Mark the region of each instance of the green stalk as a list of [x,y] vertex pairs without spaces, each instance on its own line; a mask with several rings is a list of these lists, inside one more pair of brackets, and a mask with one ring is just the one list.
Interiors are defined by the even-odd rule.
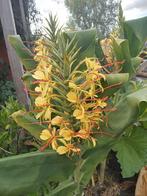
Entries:
[[106,162],[106,158],[100,165],[100,169],[98,177],[99,183],[102,184],[104,183],[105,176]]
[[95,187],[95,183],[94,176],[93,174],[91,178],[92,187]]

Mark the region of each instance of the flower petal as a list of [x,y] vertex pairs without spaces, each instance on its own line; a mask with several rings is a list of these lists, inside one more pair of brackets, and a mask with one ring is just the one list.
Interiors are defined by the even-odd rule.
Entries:
[[72,103],[76,103],[78,99],[77,94],[74,92],[70,91],[67,95],[67,100]]
[[49,140],[47,139],[51,138],[51,134],[48,129],[45,129],[41,132],[40,137],[42,140]]
[[63,117],[57,116],[55,117],[51,120],[51,124],[54,125],[60,126],[63,121]]
[[65,146],[61,146],[59,147],[58,147],[56,151],[57,151],[57,153],[61,154],[59,155],[65,154],[70,150]]
[[35,71],[33,75],[32,74],[33,78],[34,78],[38,80],[44,80],[45,78],[45,76],[43,72],[41,71]]

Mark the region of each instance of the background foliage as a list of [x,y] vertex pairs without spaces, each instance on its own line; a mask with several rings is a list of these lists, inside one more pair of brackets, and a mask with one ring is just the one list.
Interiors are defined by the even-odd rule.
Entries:
[[86,0],[65,0],[65,4],[69,10],[71,14],[68,25],[72,28],[73,27],[79,28],[83,30],[85,29],[96,28],[98,36],[101,37],[106,37],[112,30],[116,24],[118,11],[118,5],[117,1],[113,0],[112,1],[108,0],[90,0],[92,1]]

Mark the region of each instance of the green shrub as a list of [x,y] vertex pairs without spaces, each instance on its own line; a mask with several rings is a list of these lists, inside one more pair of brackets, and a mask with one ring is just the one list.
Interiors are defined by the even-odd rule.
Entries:
[[19,109],[22,109],[22,106],[17,102],[19,101],[15,100],[12,96],[8,98],[8,99],[2,107],[1,105],[0,112],[0,157],[7,156],[13,154],[17,154],[18,152],[18,146],[17,146],[19,134],[20,132],[20,128],[12,118],[11,119],[11,114],[12,114]]
[[6,102],[11,95],[12,98],[12,95],[15,99],[16,95],[14,85],[12,81],[0,81],[0,90],[1,94],[0,99],[0,104],[4,104],[5,102],[5,100]]

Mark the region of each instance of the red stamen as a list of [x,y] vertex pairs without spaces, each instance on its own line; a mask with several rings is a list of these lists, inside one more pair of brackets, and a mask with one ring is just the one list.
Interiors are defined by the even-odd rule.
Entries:
[[[122,84],[120,81],[119,83],[108,86],[104,88],[104,91],[108,89],[110,89],[114,87],[118,86]],[[96,93],[102,92],[102,90],[97,90]]]
[[33,84],[37,84],[43,82],[50,82],[50,80],[37,80],[32,82]]
[[50,145],[55,138],[55,136],[52,136],[54,137],[50,137],[52,138],[48,140],[46,144],[41,147],[40,150],[42,152]]

